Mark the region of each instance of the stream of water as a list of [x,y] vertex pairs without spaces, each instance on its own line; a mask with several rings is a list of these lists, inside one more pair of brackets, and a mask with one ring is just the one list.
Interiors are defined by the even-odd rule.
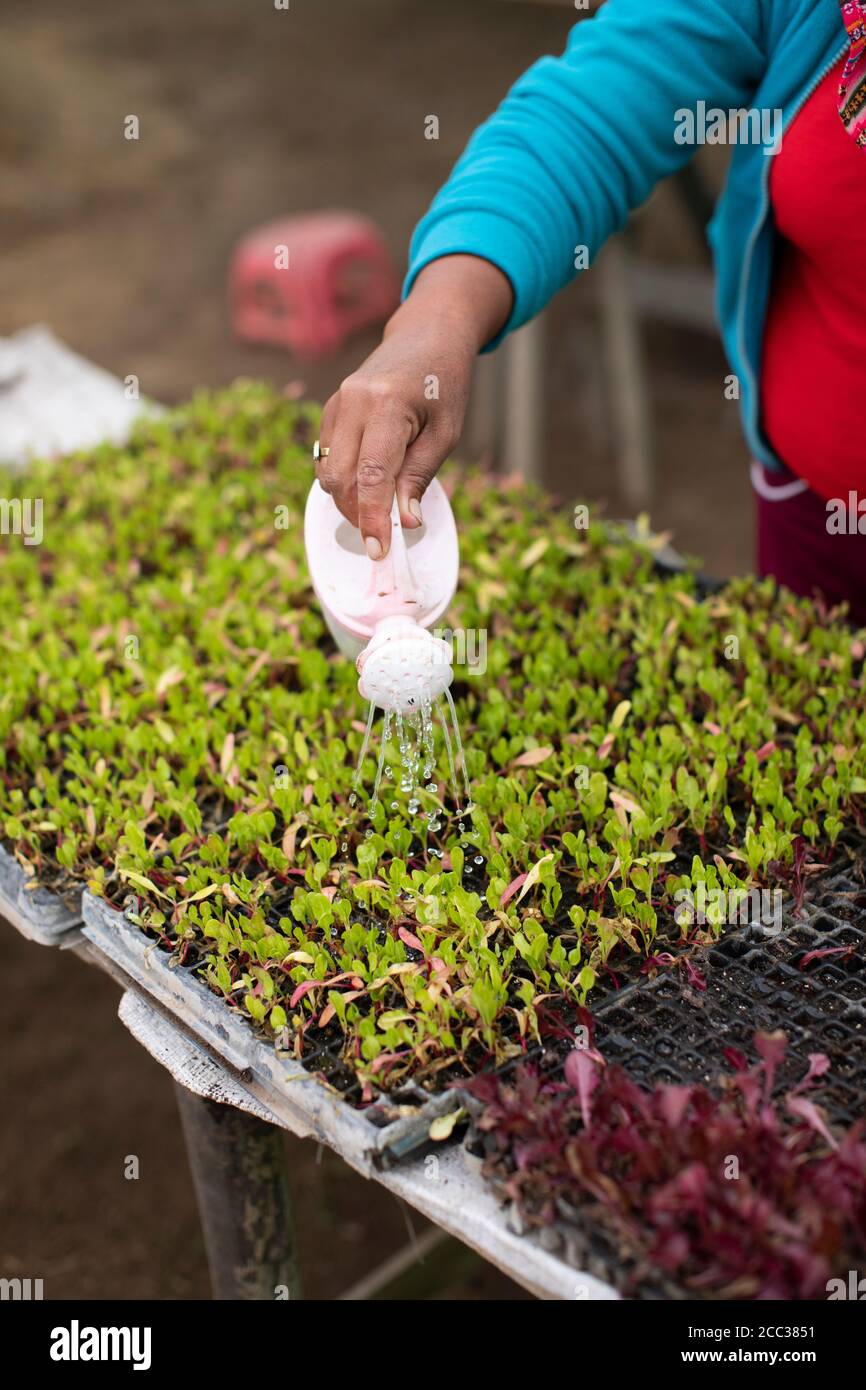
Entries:
[[[378,803],[383,777],[393,778],[400,791],[408,797],[408,809],[411,816],[426,816],[426,829],[433,834],[442,828],[441,808],[422,809],[422,791],[435,794],[438,790],[435,774],[436,757],[435,714],[442,730],[448,763],[450,791],[456,805],[462,834],[464,830],[463,818],[471,811],[471,792],[457,713],[450,690],[446,689],[444,697],[432,702],[424,701],[419,710],[404,714],[386,709],[384,714],[379,755],[370,807]],[[352,806],[357,805],[365,759],[369,750],[377,706],[371,702],[349,801]],[[386,762],[389,740],[396,738],[399,763],[397,774]],[[398,809],[399,804],[396,800],[389,803],[392,810]]]

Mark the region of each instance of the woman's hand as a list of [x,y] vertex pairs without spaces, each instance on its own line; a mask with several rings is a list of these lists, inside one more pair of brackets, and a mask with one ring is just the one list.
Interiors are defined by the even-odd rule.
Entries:
[[402,526],[413,530],[422,523],[422,496],[439,467],[461,436],[476,356],[507,322],[514,297],[508,279],[491,263],[476,257],[459,255],[433,261],[419,274],[409,297],[388,322],[382,343],[328,401],[322,419],[321,444],[330,451],[317,465],[318,480],[350,522],[359,527],[371,559],[380,559],[390,547],[392,502],[396,490]]

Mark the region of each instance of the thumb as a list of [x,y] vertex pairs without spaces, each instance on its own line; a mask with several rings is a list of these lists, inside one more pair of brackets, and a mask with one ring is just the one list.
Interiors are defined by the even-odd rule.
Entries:
[[396,483],[396,493],[402,526],[415,530],[423,521],[422,499],[427,488],[450,450],[451,444],[446,440],[424,432],[407,451]]

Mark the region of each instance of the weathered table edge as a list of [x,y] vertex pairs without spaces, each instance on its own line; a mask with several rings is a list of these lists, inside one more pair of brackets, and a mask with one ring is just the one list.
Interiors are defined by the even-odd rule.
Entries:
[[[370,1144],[371,1138],[382,1142],[389,1129],[377,1130],[318,1079],[294,1063],[288,1066],[238,1018],[233,1018],[207,987],[148,957],[157,955],[138,930],[99,899],[85,892],[79,914],[48,890],[29,890],[29,878],[17,861],[0,846],[0,916],[29,941],[71,949],[85,960],[104,969],[158,1022],[143,1022],[143,1010],[121,1000],[120,1017],[137,1039],[182,1085],[194,1082],[188,1066],[177,1066],[170,1058],[177,1050],[223,1072],[224,1103],[243,1106],[300,1137],[311,1137],[327,1145],[362,1176],[375,1180],[450,1235],[467,1245],[535,1296],[543,1299],[618,1300],[620,1296],[611,1286],[566,1264],[531,1238],[509,1230],[503,1208],[480,1176],[480,1162],[459,1145],[449,1145],[394,1167],[382,1166]],[[454,1097],[447,1095],[428,1103],[425,1119],[454,1106]],[[142,1035],[160,1028],[164,1046],[149,1045]],[[200,996],[191,1012],[187,986]],[[135,1013],[139,1026],[130,1027]]]
[[[365,1177],[371,1178],[433,1222],[437,1227],[464,1243],[533,1295],[546,1300],[619,1301],[620,1296],[611,1286],[573,1267],[540,1246],[533,1238],[516,1234],[507,1226],[504,1209],[480,1176],[480,1162],[461,1146],[448,1146],[435,1153],[407,1161],[393,1169],[378,1169],[360,1164],[347,1152],[340,1155]],[[255,1078],[243,1082],[230,1078],[199,1041],[180,1030],[174,1021],[156,1010],[149,1000],[130,990],[121,998],[118,1015],[143,1047],[173,1076],[174,1080],[199,1094],[241,1107],[266,1118],[282,1128],[291,1128],[272,1107],[272,1097]]]
[[416,1139],[427,1134],[431,1120],[460,1104],[450,1092],[429,1098],[413,1114],[383,1126],[374,1125],[366,1112],[352,1108],[339,1094],[297,1060],[258,1037],[245,1019],[231,1012],[223,1001],[193,974],[170,961],[140,929],[100,899],[86,892],[83,899],[83,936],[119,966],[140,988],[183,1022],[184,1027],[211,1048],[238,1076],[253,1077],[268,1094],[267,1104],[284,1125],[297,1133],[312,1134],[339,1150],[347,1159],[351,1153],[365,1168],[389,1166],[392,1144],[402,1145],[408,1126]]
[[46,889],[32,886],[33,882],[21,864],[0,844],[0,914],[26,938],[42,945],[54,945],[69,932],[81,924],[81,909],[69,906],[62,898]]

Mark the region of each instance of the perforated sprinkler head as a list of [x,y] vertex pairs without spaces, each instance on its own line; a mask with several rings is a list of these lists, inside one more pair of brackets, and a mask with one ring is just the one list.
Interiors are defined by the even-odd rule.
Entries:
[[435,637],[411,618],[390,616],[379,623],[367,647],[356,660],[360,677],[359,691],[363,698],[379,707],[406,716],[432,705],[454,681],[450,647],[446,642]]

